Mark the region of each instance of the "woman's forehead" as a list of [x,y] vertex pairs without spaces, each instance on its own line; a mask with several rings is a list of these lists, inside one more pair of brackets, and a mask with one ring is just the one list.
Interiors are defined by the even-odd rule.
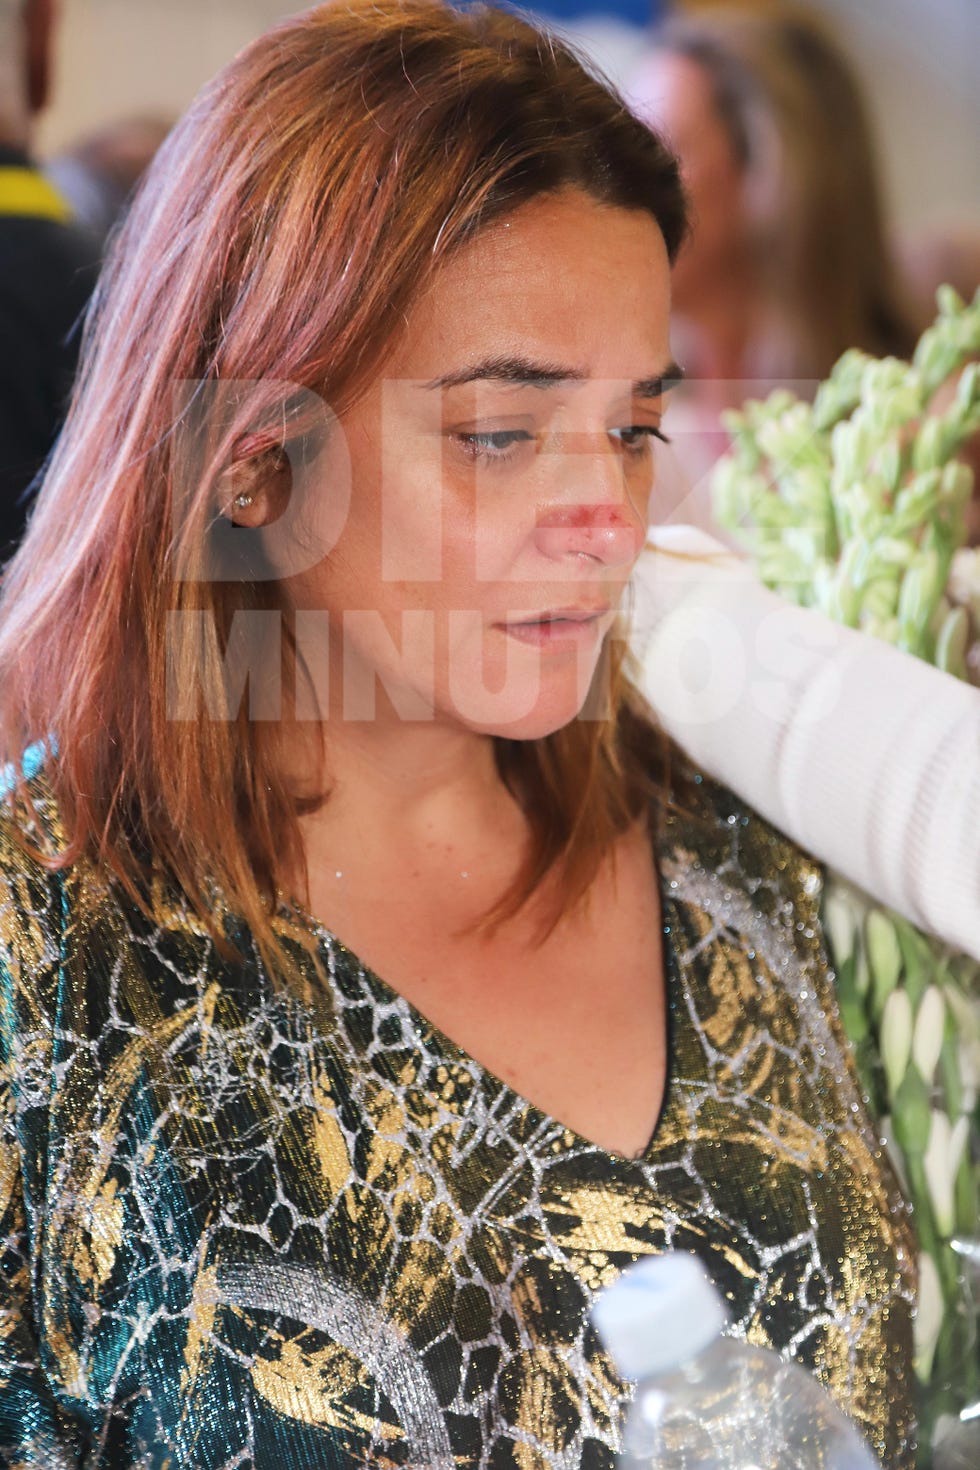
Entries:
[[559,195],[541,197],[490,224],[443,265],[408,314],[403,337],[388,366],[396,375],[421,378],[444,378],[465,363],[492,357],[533,360],[571,369],[571,374],[645,379],[668,364],[669,269],[663,237],[652,215],[598,203],[580,191],[565,191]]

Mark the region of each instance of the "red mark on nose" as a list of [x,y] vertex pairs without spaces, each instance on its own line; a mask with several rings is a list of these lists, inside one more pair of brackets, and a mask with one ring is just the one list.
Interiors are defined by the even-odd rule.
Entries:
[[594,504],[580,503],[550,508],[538,516],[537,524],[540,529],[570,529],[585,530],[624,529],[631,530],[635,528],[635,519],[623,507],[604,503]]
[[645,532],[638,519],[624,506],[607,503],[580,503],[548,507],[538,515],[534,538],[537,549],[547,557],[588,556],[609,565],[624,565],[634,560],[639,552]]

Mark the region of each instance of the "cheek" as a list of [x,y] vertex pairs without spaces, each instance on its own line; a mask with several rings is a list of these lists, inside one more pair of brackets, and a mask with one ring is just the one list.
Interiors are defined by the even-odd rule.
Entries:
[[494,487],[484,494],[447,497],[441,540],[442,564],[442,597],[447,606],[479,608],[492,598],[495,586],[519,581],[520,549],[533,534],[535,514],[533,508],[505,506],[500,490]]

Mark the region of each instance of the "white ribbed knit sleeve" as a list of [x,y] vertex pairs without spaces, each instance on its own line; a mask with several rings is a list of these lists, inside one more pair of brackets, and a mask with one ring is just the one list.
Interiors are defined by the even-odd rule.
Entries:
[[642,662],[642,688],[666,729],[704,770],[724,782],[792,838],[878,899],[980,960],[980,692],[876,639],[840,626],[818,613],[794,607],[760,585],[748,566],[702,532],[686,526],[653,530],[634,577],[634,647]]

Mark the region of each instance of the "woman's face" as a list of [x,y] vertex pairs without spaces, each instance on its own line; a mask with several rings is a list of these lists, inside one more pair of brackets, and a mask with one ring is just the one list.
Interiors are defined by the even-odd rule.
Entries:
[[630,89],[634,110],[664,136],[678,156],[691,208],[692,230],[679,255],[674,272],[674,302],[681,312],[706,288],[714,287],[730,266],[741,245],[744,204],[744,173],[728,130],[717,110],[709,73],[693,59],[659,50],[645,60]]
[[[350,502],[339,537],[320,563],[285,583],[296,607],[329,614],[331,710],[347,719],[435,719],[481,733],[535,739],[562,726],[578,714],[645,534],[662,406],[660,380],[671,375],[668,329],[669,269],[663,237],[650,215],[597,204],[577,190],[533,200],[482,232],[447,263],[407,318],[405,331],[380,380],[342,419],[316,476],[321,487],[337,484],[349,461]],[[324,544],[334,537],[329,499],[323,487],[314,498],[312,532]]]

